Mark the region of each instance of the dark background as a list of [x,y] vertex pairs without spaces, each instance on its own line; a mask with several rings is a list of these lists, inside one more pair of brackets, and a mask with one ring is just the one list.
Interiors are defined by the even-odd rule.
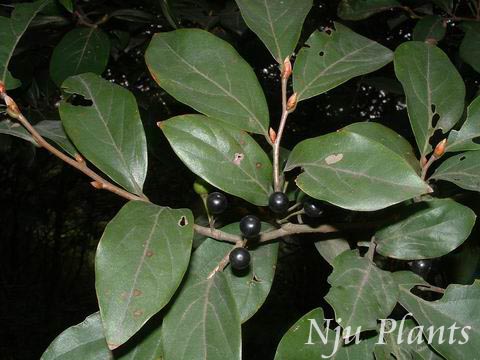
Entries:
[[[47,153],[20,139],[0,134],[0,359],[38,359],[51,341],[66,328],[79,322],[98,309],[95,293],[93,264],[96,246],[106,224],[124,204],[123,200],[107,192],[97,191],[90,186],[87,178]],[[137,9],[149,14],[150,18],[137,21],[114,19],[102,26],[115,41],[109,66],[104,76],[125,86],[135,93],[140,106],[149,144],[149,171],[145,192],[154,203],[175,207],[191,207],[198,216],[203,215],[201,203],[191,187],[195,178],[176,157],[155,125],[157,121],[192,111],[167,95],[151,80],[144,64],[143,53],[153,32],[173,30],[156,1],[77,1],[78,5],[94,19],[117,8]],[[265,305],[244,327],[244,359],[272,359],[277,344],[283,333],[302,315],[321,304],[329,311],[322,298],[328,290],[326,280],[331,268],[317,253],[313,244],[314,237],[287,238],[282,245],[278,269],[271,293]],[[401,87],[394,79],[393,68],[392,63],[376,73],[355,79],[319,97],[303,102],[289,119],[283,146],[290,148],[302,139],[334,131],[345,125],[359,121],[377,121],[399,132],[414,144],[406,113]],[[64,34],[75,26],[75,19],[65,11],[47,25],[39,25],[25,35],[12,62],[13,73],[24,80],[22,88],[11,93],[32,121],[58,118],[54,105],[60,100],[60,93],[48,79],[48,62],[53,48]],[[203,27],[232,43],[254,68],[267,95],[274,129],[280,116],[278,70],[271,56],[259,40],[239,22],[238,13],[231,1],[178,1],[176,16],[183,27]],[[412,267],[437,285],[444,286],[449,282],[469,282],[474,276],[479,253],[476,231],[463,247],[447,258],[421,264],[380,261],[382,266],[392,269]],[[342,22],[356,31],[393,49],[402,42],[410,39],[415,20],[404,18],[405,13],[395,9],[359,22]],[[455,23],[449,23],[446,38],[439,44],[449,55],[466,81],[468,103],[477,92],[480,78],[469,66],[462,63],[458,56],[458,47],[463,35]],[[315,1],[315,5],[307,19],[301,44],[313,30],[333,25],[338,1]],[[441,184],[435,184],[440,196],[452,196],[478,210],[478,195]],[[362,219],[365,215],[327,207],[326,220]],[[236,210],[221,219],[224,224],[238,219],[240,214],[253,208],[238,199],[231,199]],[[131,35],[126,48],[119,44],[115,34],[119,29]],[[0,16],[10,13],[9,6],[0,6]],[[384,213],[372,213],[369,218],[382,217]],[[394,22],[404,20],[394,28]]]

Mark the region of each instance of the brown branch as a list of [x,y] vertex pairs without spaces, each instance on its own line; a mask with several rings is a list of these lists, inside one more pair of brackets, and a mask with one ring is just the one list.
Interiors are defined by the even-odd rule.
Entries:
[[132,200],[149,201],[146,195],[138,196],[127,191],[113,184],[105,179],[89,168],[84,159],[79,155],[74,159],[68,156],[53,146],[41,136],[38,132],[30,123],[21,112],[13,99],[6,94],[4,84],[0,82],[0,98],[4,101],[7,106],[7,114],[16,120],[28,131],[39,146],[44,148],[51,153],[62,160],[83,173],[93,180],[91,183],[93,187],[109,191],[118,195],[128,200]]

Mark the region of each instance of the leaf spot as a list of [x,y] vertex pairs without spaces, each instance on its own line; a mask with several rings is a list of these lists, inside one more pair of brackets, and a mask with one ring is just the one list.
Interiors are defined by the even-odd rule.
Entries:
[[256,168],[259,169],[262,167],[262,164],[259,162],[256,163]]
[[139,309],[135,310],[133,313],[134,317],[138,317],[137,318],[141,316],[143,314],[143,310]]
[[339,154],[332,154],[328,156],[325,159],[325,163],[326,161],[327,165],[331,165],[336,163],[342,160],[343,158],[343,154],[341,153]]
[[182,216],[179,221],[178,224],[180,227],[184,227],[184,226],[188,225],[188,221],[186,217],[184,216]]
[[154,255],[153,251],[149,250],[148,249],[145,255],[148,257],[152,257]]
[[239,166],[244,158],[245,157],[243,153],[235,153],[235,156],[233,162],[234,164]]
[[133,296],[137,297],[143,294],[142,291],[141,291],[138,289],[134,289],[133,294]]

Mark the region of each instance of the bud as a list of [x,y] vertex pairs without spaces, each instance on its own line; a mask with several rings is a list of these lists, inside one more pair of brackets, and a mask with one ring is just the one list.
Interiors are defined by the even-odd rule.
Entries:
[[435,158],[437,158],[437,159],[443,156],[444,155],[447,143],[447,139],[444,139],[440,142],[439,142],[435,148],[434,153]]
[[92,181],[90,184],[96,189],[103,189],[103,184],[98,181]]
[[209,192],[209,186],[203,179],[199,178],[197,178],[194,183],[193,186],[194,192],[201,196],[207,196]]
[[293,93],[295,94],[291,95],[287,102],[287,103],[286,107],[287,111],[291,111],[295,110],[297,103],[297,97],[298,97],[297,93]]
[[79,154],[77,152],[74,157],[77,162],[81,163],[85,162],[84,158]]
[[6,89],[5,85],[1,80],[0,83],[0,94],[1,94],[5,93]]
[[277,135],[275,131],[271,128],[269,128],[269,135],[270,139],[272,142],[274,144],[276,140]]
[[291,64],[289,56],[287,56],[284,61],[283,63],[281,75],[284,80],[286,80],[291,76],[292,72],[292,64]]

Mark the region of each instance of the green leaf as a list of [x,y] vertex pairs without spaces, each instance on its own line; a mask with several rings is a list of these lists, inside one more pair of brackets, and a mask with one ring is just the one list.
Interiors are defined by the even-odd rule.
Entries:
[[311,139],[304,140],[293,149],[286,167],[287,171],[300,166],[305,171],[297,177],[296,182],[300,189],[309,195],[317,199],[327,201],[335,205],[351,210],[370,211],[378,210],[430,191],[429,187],[417,174],[405,159],[383,145],[365,136],[344,129],[337,132]]
[[378,244],[376,249],[381,255],[397,259],[408,260],[414,260],[439,257],[449,253],[461,245],[471,233],[476,217],[475,213],[470,209],[450,199],[439,199],[407,205],[401,215],[401,220],[383,228],[374,235]]
[[341,19],[348,20],[360,20],[365,19],[376,13],[391,9],[397,7],[401,7],[401,5],[398,1],[394,0],[342,0],[339,5],[338,10],[338,15]]
[[[376,360],[389,360],[394,359],[401,360],[405,359],[406,360],[442,360],[443,358],[439,356],[425,343],[425,339],[422,338],[422,331],[413,320],[409,318],[405,318],[403,322],[398,321],[391,323],[388,329],[386,324],[383,325],[385,330],[385,335],[379,340],[375,346],[375,350]],[[423,340],[418,340],[417,337],[421,338]],[[420,344],[416,341],[421,341]]]
[[382,319],[387,317],[391,313],[397,302],[398,296],[398,288],[390,273],[380,269],[370,260],[364,257],[359,256],[358,250],[346,251],[336,257],[333,263],[333,273],[327,278],[332,287],[324,299],[334,308],[336,320],[344,329],[350,325],[354,333],[359,326],[362,331],[377,329],[377,319]]
[[474,142],[480,140],[480,95],[467,107],[467,116],[466,120],[459,131],[453,130],[451,131],[448,139],[446,151],[453,151],[480,150],[480,143]]
[[193,254],[187,278],[164,319],[163,326],[163,343],[165,360],[241,360],[241,331],[240,320],[235,299],[227,280],[226,275],[222,272],[217,272],[212,276],[208,275],[217,265],[210,257],[211,253],[206,242],[202,244]]
[[380,143],[402,157],[418,172],[420,172],[420,164],[415,155],[414,149],[408,141],[396,132],[385,126],[378,123],[370,122],[359,122],[347,126],[343,129],[366,137],[372,140]]
[[107,226],[98,246],[95,262],[96,278],[96,289],[107,342],[110,349],[114,349],[123,344],[143,326],[147,321],[167,304],[179,285],[188,266],[193,237],[193,217],[189,209],[171,209],[140,201],[133,201],[126,204]]
[[106,344],[100,317],[98,312],[89,316],[81,323],[67,329],[54,339],[42,356],[41,360],[54,360],[103,359],[114,359]]
[[101,75],[105,69],[110,55],[110,41],[107,35],[101,29],[94,27],[82,28],[73,29],[63,37],[58,45],[54,49],[50,62],[50,74],[53,81],[60,87],[66,78],[71,76],[86,73],[93,73]]
[[453,0],[433,0],[433,4],[434,3],[448,13],[451,14],[451,12],[453,8]]
[[163,360],[162,334],[162,329],[161,325],[162,317],[157,316],[152,319],[128,342],[126,344],[115,351],[115,360]]
[[[405,91],[409,118],[421,155],[425,157],[432,149],[428,139],[440,128],[444,134],[450,130],[460,118],[464,110],[465,85],[460,75],[445,53],[435,46],[420,42],[414,42],[410,41],[402,44],[396,49],[394,58],[395,72]],[[438,121],[434,125],[433,120],[438,117]]]
[[463,26],[466,31],[465,37],[463,39],[460,45],[459,51],[460,57],[476,71],[480,73],[480,24],[476,23],[468,23]]
[[[269,294],[275,273],[278,250],[278,243],[271,243],[248,247],[251,257],[251,264],[247,272],[236,272],[229,265],[223,272],[235,298],[241,322],[243,323],[252,317],[260,308]],[[208,254],[212,269],[225,256],[231,251],[233,245],[210,239],[206,239],[202,246],[204,254]],[[222,228],[223,231],[233,234],[240,235],[239,223],[233,223]],[[262,232],[274,229],[269,223],[262,223]]]
[[21,38],[34,18],[51,0],[40,0],[32,3],[24,3],[16,4],[10,18],[0,17],[0,37],[1,41],[0,52],[0,81],[5,84],[7,90],[20,86],[20,82],[12,76],[8,69],[8,65]]
[[[478,327],[480,320],[480,283],[477,279],[473,284],[468,286],[454,285],[449,285],[446,290],[444,296],[439,300],[430,302],[414,295],[410,291],[410,287],[400,287],[400,304],[411,313],[419,324],[424,327],[424,335],[429,343],[436,351],[447,359],[473,359],[477,358],[480,345],[480,331]],[[452,326],[457,327],[454,336],[455,341],[449,341]],[[464,331],[468,339],[464,336],[461,329]],[[439,339],[443,336],[442,343]],[[443,331],[439,330],[443,327]]]
[[432,179],[449,181],[466,190],[480,191],[480,151],[469,151],[449,158],[442,163],[431,177]]
[[312,6],[312,0],[285,0],[281,1],[275,0],[254,1],[244,0],[235,0],[247,25],[262,41],[279,64],[282,64],[286,57],[291,55],[294,51],[299,39],[303,23]]
[[271,193],[272,169],[271,163],[267,155],[257,143],[245,132],[214,119],[199,115],[178,116],[161,123],[160,126],[175,152],[191,171],[221,190],[244,199],[256,205],[262,206],[267,204],[269,195]]
[[[333,331],[323,326],[325,319],[323,311],[320,307],[311,311],[298,320],[284,335],[277,349],[275,356],[275,360],[302,360],[323,359],[327,358],[335,360],[342,360],[346,359],[357,360],[374,360],[373,353],[373,348],[377,337],[371,337],[367,339],[361,339],[359,343],[346,346],[340,343],[342,340],[336,338],[338,330]],[[336,339],[339,343],[338,349],[335,349],[335,343]]]
[[127,190],[141,196],[147,170],[147,151],[145,135],[135,98],[128,90],[90,73],[69,78],[63,85],[66,92],[72,94],[77,94],[92,102],[92,106],[75,106],[64,101],[60,105],[60,114],[65,130],[72,141],[82,154],[98,168]]
[[446,24],[444,24],[443,18],[437,15],[428,15],[418,21],[414,29],[413,34],[413,41],[424,41],[433,39],[437,42],[443,39],[446,33]]
[[73,13],[74,9],[74,7],[73,0],[59,0],[59,2],[68,12]]
[[188,105],[200,112],[247,131],[267,135],[269,120],[268,110],[264,94],[252,69],[241,57],[231,45],[214,35],[202,30],[194,29],[182,29],[154,35],[145,55],[147,65],[153,77],[162,88],[179,101]]
[[392,52],[388,49],[377,43],[357,34],[339,23],[335,23],[336,30],[321,32],[317,31],[312,34],[306,43],[308,47],[303,47],[299,52],[293,70],[293,77],[294,91],[298,93],[298,100],[304,100],[321,94],[355,77],[372,72],[384,66],[392,60]]
[[350,250],[349,244],[347,240],[343,238],[337,238],[333,239],[329,239],[317,241],[315,242],[315,246],[317,250],[324,259],[331,265],[332,265],[335,258],[339,255],[345,251]]
[[[33,127],[45,138],[52,141],[71,156],[75,156],[78,152],[68,138],[63,129],[62,123],[60,121],[52,120],[42,120]],[[38,147],[37,143],[26,129],[18,123],[7,119],[0,122],[0,133],[6,134],[18,137],[22,139],[30,142]]]

